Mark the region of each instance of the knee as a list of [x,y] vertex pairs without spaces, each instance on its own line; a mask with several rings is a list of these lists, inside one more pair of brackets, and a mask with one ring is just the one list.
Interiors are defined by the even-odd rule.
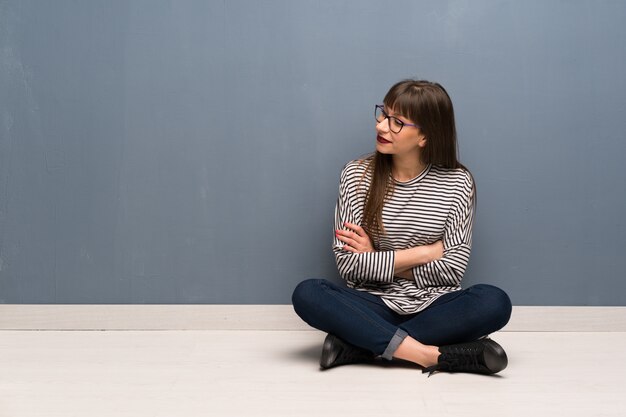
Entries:
[[299,283],[294,290],[292,296],[292,304],[295,310],[298,314],[302,311],[311,307],[311,305],[317,297],[315,294],[320,290],[324,279],[308,279]]
[[479,291],[482,303],[481,304],[488,310],[490,318],[498,329],[503,328],[508,322],[510,318],[512,310],[512,303],[510,298],[506,292],[496,286],[485,284],[479,284],[475,286],[477,291]]

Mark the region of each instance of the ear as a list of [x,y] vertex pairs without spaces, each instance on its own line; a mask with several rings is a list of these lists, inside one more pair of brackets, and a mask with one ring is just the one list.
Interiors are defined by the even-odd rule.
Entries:
[[420,135],[418,138],[418,145],[420,148],[424,148],[426,145],[427,140],[425,136],[424,135]]

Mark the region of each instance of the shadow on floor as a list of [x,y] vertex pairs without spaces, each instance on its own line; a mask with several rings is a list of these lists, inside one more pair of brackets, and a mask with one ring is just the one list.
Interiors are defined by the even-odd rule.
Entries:
[[[290,357],[297,360],[310,362],[314,363],[318,363],[321,355],[322,348],[321,344],[316,344],[302,349],[296,350],[290,352]],[[422,367],[414,363],[398,359],[393,359],[391,362],[378,357],[377,359],[368,365],[384,368],[401,368],[422,370]]]
[[322,346],[320,345],[312,345],[312,346],[302,349],[291,352],[291,356],[295,359],[298,359],[306,361],[311,361],[318,362],[320,357]]

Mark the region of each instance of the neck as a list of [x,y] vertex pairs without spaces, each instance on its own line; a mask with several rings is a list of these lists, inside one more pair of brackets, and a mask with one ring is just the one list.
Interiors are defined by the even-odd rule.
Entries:
[[422,162],[419,154],[414,154],[410,155],[393,155],[393,161],[392,174],[395,179],[402,182],[407,181],[416,177],[425,169],[426,165]]

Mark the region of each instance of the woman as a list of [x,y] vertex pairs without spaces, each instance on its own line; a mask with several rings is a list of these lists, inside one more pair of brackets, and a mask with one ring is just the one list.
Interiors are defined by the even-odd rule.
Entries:
[[508,362],[504,349],[486,336],[504,327],[510,318],[511,302],[506,293],[497,287],[481,284],[462,289],[460,284],[469,259],[475,204],[475,188],[472,175],[457,159],[456,133],[452,103],[445,89],[439,84],[426,81],[404,80],[394,85],[384,98],[384,104],[375,106],[377,140],[375,153],[366,158],[349,162],[342,170],[339,195],[335,211],[335,236],[333,248],[339,271],[347,286],[340,286],[326,280],[312,279],[304,281],[296,287],[292,299],[295,312],[308,324],[327,333],[319,365],[323,370],[340,365],[370,361],[378,357],[388,360],[395,358],[413,362],[423,367],[425,372],[443,371],[494,374],[505,368]]

